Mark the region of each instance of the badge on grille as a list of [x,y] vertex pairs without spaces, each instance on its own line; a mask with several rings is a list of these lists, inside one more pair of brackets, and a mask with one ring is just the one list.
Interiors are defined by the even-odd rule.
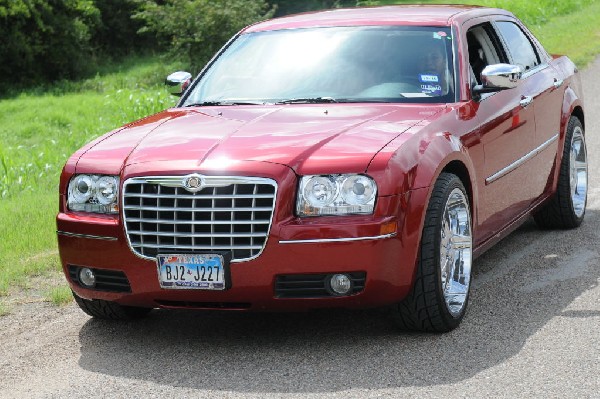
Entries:
[[204,180],[202,176],[195,174],[187,176],[183,179],[183,185],[186,190],[190,192],[197,192],[203,189],[204,187]]

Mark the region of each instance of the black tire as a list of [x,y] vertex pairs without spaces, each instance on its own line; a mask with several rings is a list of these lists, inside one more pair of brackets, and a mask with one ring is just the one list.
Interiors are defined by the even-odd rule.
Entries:
[[138,307],[124,306],[114,302],[102,300],[92,300],[84,299],[73,293],[74,298],[78,306],[87,314],[96,318],[110,320],[129,320],[142,318],[148,314],[153,309]]
[[[541,209],[534,213],[534,219],[540,228],[549,229],[568,229],[575,228],[581,225],[585,215],[585,208],[587,200],[587,194],[583,207],[583,211],[576,212],[571,193],[571,157],[573,133],[576,131],[580,132],[583,137],[583,127],[580,121],[577,117],[572,116],[569,121],[566,134],[559,174],[559,178],[556,191],[551,199]],[[585,152],[585,139],[583,139],[583,149]],[[584,152],[586,161],[588,155]]]
[[[453,190],[459,189],[462,193],[466,202],[468,212],[470,212],[470,206],[467,193],[461,181],[456,175],[448,173],[442,173],[436,181],[426,213],[417,263],[417,268],[414,286],[409,295],[400,303],[392,307],[392,316],[398,327],[404,330],[431,332],[447,332],[457,327],[463,318],[468,304],[469,289],[467,289],[466,296],[460,313],[454,315],[449,311],[444,295],[442,285],[442,274],[440,265],[442,238],[441,233],[444,210]],[[470,268],[472,253],[469,254],[468,288],[470,288]],[[470,213],[467,222],[470,235],[472,227]]]

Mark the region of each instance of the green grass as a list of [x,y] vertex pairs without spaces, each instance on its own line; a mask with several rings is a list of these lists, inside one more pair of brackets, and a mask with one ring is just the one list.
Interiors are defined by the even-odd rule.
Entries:
[[121,89],[99,93],[95,91],[77,93],[36,95],[27,93],[10,100],[0,100],[0,171],[0,197],[7,198],[24,191],[31,191],[55,187],[57,177],[62,166],[72,152],[88,141],[125,123],[168,107],[172,104],[172,100],[161,88],[145,89]]
[[533,32],[549,52],[557,54],[567,54],[579,67],[583,67],[595,59],[600,53],[600,2],[597,2],[592,5],[562,17],[557,17],[551,18],[545,25],[532,27]]
[[162,84],[166,75],[176,68],[168,69],[157,61],[139,60],[139,65],[128,67],[119,71],[78,82],[62,82],[42,91],[34,90],[21,94],[13,98],[0,100],[0,198],[8,198],[23,192],[53,189],[56,185],[56,178],[68,156],[79,147],[99,135],[124,124],[174,105],[174,98],[167,93]]
[[0,285],[0,296],[7,294],[10,288],[16,284],[22,284],[29,276],[40,275],[49,270],[59,270],[60,268],[56,247],[55,218],[57,210],[57,194],[53,191],[43,191],[23,193],[10,199],[4,199],[0,201],[0,215],[2,222],[0,226]]
[[460,4],[479,5],[506,9],[512,12],[522,20],[525,24],[532,25],[538,25],[546,23],[555,16],[567,15],[580,9],[595,3],[595,0],[414,0],[367,0],[360,3],[364,5],[414,4]]
[[16,285],[24,287],[29,277],[61,269],[57,252],[55,218],[58,208],[58,182],[61,169],[68,157],[77,149],[90,140],[123,124],[172,106],[175,102],[175,97],[169,95],[162,84],[166,75],[177,67],[166,66],[157,60],[138,60],[136,64],[126,64],[109,73],[79,82],[61,82],[48,88],[32,90],[13,97],[0,100],[0,238],[0,296],[7,295],[10,288]]
[[48,301],[58,306],[68,305],[73,299],[73,297],[70,288],[67,286],[60,286],[58,287],[54,287],[47,292],[46,297]]

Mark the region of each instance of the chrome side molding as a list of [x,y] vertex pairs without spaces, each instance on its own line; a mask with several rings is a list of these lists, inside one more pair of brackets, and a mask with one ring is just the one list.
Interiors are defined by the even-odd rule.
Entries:
[[490,184],[516,169],[527,161],[535,156],[541,152],[558,139],[559,135],[560,134],[556,134],[545,142],[519,159],[507,166],[490,176],[485,180],[486,185]]

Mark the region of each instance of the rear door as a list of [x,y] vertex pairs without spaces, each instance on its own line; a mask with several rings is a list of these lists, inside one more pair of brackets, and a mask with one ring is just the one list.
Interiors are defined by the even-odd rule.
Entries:
[[551,171],[556,158],[556,153],[559,141],[560,125],[562,103],[565,87],[558,71],[553,67],[551,59],[526,28],[513,19],[495,21],[495,26],[508,52],[510,63],[521,66],[524,70],[524,80],[526,80],[529,92],[532,97],[532,103],[535,115],[536,127],[536,132],[534,140],[537,155],[529,161],[529,168],[537,173],[531,173],[530,183],[533,197],[537,198],[548,188],[551,181]]

